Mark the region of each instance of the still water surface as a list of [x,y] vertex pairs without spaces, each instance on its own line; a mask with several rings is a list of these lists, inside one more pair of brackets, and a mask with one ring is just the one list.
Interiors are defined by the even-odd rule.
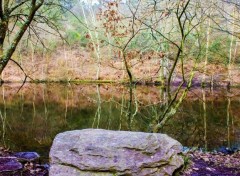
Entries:
[[[18,89],[21,85],[13,84],[4,84],[0,89],[0,146],[8,147],[12,150],[17,151],[35,151],[47,159],[51,144],[56,134],[69,130],[92,128],[100,128],[114,130],[125,130],[151,132],[157,118],[160,117],[166,105],[166,93],[158,87],[150,87],[140,86],[132,91],[132,99],[130,99],[130,92],[128,87],[116,85],[100,85],[86,84],[82,85],[58,84],[27,84],[17,93]],[[199,147],[208,150],[213,150],[223,146],[236,148],[240,148],[240,89],[234,89],[229,92],[224,89],[220,89],[212,91],[208,89],[194,89],[189,92],[188,96],[182,104],[175,115],[167,122],[160,132],[165,133],[181,142],[184,146],[191,147]]]

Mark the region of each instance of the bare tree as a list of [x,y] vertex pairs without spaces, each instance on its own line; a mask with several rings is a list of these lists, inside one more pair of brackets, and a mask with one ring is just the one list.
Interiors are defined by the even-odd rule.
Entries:
[[[1,74],[11,59],[19,43],[23,36],[27,33],[29,40],[33,36],[37,37],[38,41],[42,42],[41,41],[41,37],[38,31],[43,31],[51,33],[54,33],[50,31],[54,31],[61,36],[60,31],[58,27],[53,20],[59,18],[60,16],[57,11],[57,9],[64,9],[64,5],[61,3],[65,1],[55,0],[51,1],[47,0],[23,0],[19,1],[11,0],[0,0],[0,74]],[[21,67],[15,60],[14,62],[21,68]],[[43,25],[44,24],[47,26],[43,27]]]

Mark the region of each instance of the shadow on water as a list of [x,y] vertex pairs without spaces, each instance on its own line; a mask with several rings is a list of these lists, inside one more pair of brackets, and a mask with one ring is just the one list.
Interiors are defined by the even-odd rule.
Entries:
[[[140,86],[130,89],[124,86],[102,85],[91,85],[87,84],[83,85],[41,84],[26,84],[20,92],[16,93],[18,89],[19,85],[11,84],[4,84],[0,89],[0,145],[10,148],[15,151],[36,151],[47,158],[50,147],[56,134],[69,130],[92,128],[100,128],[114,130],[125,130],[151,132],[158,123],[169,104],[166,92],[159,87],[152,87]],[[179,106],[175,114],[164,123],[159,132],[165,133],[181,142],[184,146],[193,147],[200,147],[208,150],[212,150],[221,146],[232,147],[240,147],[240,116],[239,112],[240,104],[240,89],[235,89],[230,93],[225,90],[217,90],[213,91],[201,89],[194,89],[189,92],[187,97]]]

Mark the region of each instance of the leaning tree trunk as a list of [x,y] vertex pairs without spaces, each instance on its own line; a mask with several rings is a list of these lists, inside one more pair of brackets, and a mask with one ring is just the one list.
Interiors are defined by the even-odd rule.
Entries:
[[4,63],[3,65],[4,57],[4,52],[3,48],[4,42],[6,35],[7,31],[8,21],[6,20],[2,17],[0,21],[0,74],[1,74],[4,68]]
[[[5,13],[3,16],[3,13],[0,8],[0,11],[0,55],[0,75],[2,74],[3,70],[4,70],[16,49],[18,44],[23,36],[25,32],[28,28],[33,20],[35,15],[39,8],[43,5],[44,1],[45,0],[42,0],[37,4],[35,0],[32,0],[32,1],[29,13],[25,21],[22,25],[17,33],[13,38],[13,39],[9,45],[9,47],[5,49],[3,48],[4,42],[8,28],[8,23],[11,13],[9,8],[8,10],[8,3],[5,3],[4,5]],[[1,2],[0,5],[2,5]],[[10,1],[5,1],[8,2]]]

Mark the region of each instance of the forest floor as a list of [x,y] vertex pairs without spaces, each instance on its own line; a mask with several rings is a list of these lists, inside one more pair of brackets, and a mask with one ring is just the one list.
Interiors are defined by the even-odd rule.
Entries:
[[186,176],[239,176],[240,174],[240,151],[233,153],[208,152],[194,151],[195,152],[191,152],[187,153],[187,157],[189,158],[189,164],[185,170],[181,173],[181,175]]
[[[40,54],[25,52],[23,51],[19,54],[14,56],[14,60],[20,64],[28,76],[37,81],[53,81],[59,82],[78,81],[82,81],[89,82],[87,81],[112,82],[123,82],[128,80],[128,79],[122,59],[113,53],[110,56],[108,51],[103,52],[100,64],[99,80],[97,80],[97,60],[91,52],[85,48],[81,48],[78,46],[69,48],[65,47],[56,49],[55,53],[47,54]],[[128,62],[135,81],[142,83],[152,83],[159,82],[160,78],[160,66],[161,58],[156,53],[152,52],[146,53],[140,56],[136,51],[132,51],[128,58]],[[227,67],[223,64],[207,64],[206,78],[206,82],[212,82],[218,85],[227,85],[230,80],[233,86],[240,86],[240,71],[239,66],[236,65],[231,67],[231,80],[229,79],[228,74],[229,73]],[[14,62],[10,61],[3,74],[2,79],[8,82],[20,82],[24,80],[24,74]],[[198,63],[194,72],[195,74],[195,82],[201,82],[204,75],[204,63]],[[185,64],[184,69],[186,78],[188,78],[193,68],[194,62],[188,59]],[[179,67],[174,77],[173,81],[180,82],[181,80],[181,68]],[[170,66],[172,61],[171,60],[169,64]]]

